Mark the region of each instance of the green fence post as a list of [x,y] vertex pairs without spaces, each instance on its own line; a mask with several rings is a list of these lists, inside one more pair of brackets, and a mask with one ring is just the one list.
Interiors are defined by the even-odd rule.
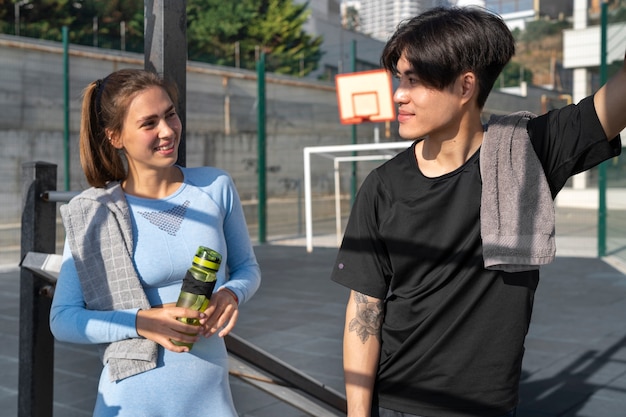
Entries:
[[[606,198],[606,161],[598,166],[598,194],[599,198],[598,205],[598,257],[604,257],[606,254],[607,227],[606,222],[607,215]],[[603,1],[601,7],[601,40],[600,79],[601,85],[605,84],[607,80],[607,9],[608,5],[606,1]]]
[[266,108],[265,104],[266,99],[265,88],[265,53],[261,51],[257,66],[257,76],[258,98],[257,114],[258,138],[257,150],[258,156],[258,239],[259,243],[266,243],[266,124]]

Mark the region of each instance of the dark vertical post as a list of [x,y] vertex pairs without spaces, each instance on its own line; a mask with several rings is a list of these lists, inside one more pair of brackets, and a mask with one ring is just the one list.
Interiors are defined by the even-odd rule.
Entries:
[[[598,257],[604,257],[606,254],[607,230],[606,217],[607,219],[606,192],[607,183],[606,174],[606,168],[607,162],[605,161],[598,166],[598,188],[599,192],[598,211]],[[601,7],[601,36],[600,79],[601,86],[605,84],[607,80],[607,13],[608,5],[606,1],[603,1]]]
[[186,85],[187,49],[186,28],[187,23],[186,14],[186,0],[144,0],[144,28],[145,69],[159,73],[166,79],[176,84],[179,91],[179,98],[176,107],[183,126],[177,164],[186,166],[186,147],[185,138],[186,116]]
[[64,90],[64,179],[65,191],[70,191],[70,103],[69,92],[70,88],[69,69],[69,37],[67,25],[62,27],[63,51],[63,68]]
[[[20,274],[20,301],[18,403],[18,417],[52,417],[53,393],[54,340],[49,328],[49,316],[51,300],[41,292],[48,284],[42,279],[22,267]],[[57,172],[57,165],[40,162],[30,162],[22,165],[22,192],[21,259],[29,252],[55,253],[56,203],[46,202],[39,196],[45,191],[56,190]]]
[[266,114],[265,69],[265,53],[261,52],[257,65],[257,91],[258,101],[257,112],[258,140],[257,144],[258,164],[258,237],[259,243],[266,243]]
[[[357,162],[352,160],[351,167],[351,190],[350,194],[351,198],[351,205],[353,204],[356,196],[357,190]],[[353,73],[357,71],[356,65],[357,43],[353,38],[351,45],[351,70]],[[352,144],[357,144],[358,141],[357,136],[357,123],[351,125],[351,130]],[[354,150],[351,156],[356,156],[357,154]]]

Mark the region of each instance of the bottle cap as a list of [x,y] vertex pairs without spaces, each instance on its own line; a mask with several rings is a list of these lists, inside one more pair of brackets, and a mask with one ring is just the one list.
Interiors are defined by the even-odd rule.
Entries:
[[195,257],[194,255],[193,263],[199,266],[211,269],[216,271],[219,270],[221,262],[221,255],[217,252],[211,249],[201,246],[197,250]]

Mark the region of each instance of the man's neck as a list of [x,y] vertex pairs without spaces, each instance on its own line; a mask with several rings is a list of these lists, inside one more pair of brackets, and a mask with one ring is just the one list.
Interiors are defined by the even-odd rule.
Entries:
[[428,177],[437,177],[453,171],[460,167],[471,158],[480,147],[483,136],[483,130],[482,123],[475,123],[469,128],[462,128],[458,129],[458,134],[454,136],[430,136],[419,142],[415,148],[415,156],[421,172]]

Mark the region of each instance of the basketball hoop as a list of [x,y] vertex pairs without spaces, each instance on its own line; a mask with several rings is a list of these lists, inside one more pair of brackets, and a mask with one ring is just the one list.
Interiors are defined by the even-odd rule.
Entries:
[[338,74],[335,78],[340,120],[342,124],[357,124],[365,122],[382,122],[395,120],[395,109],[392,98],[392,83],[390,74],[384,70],[372,70],[353,73]]

